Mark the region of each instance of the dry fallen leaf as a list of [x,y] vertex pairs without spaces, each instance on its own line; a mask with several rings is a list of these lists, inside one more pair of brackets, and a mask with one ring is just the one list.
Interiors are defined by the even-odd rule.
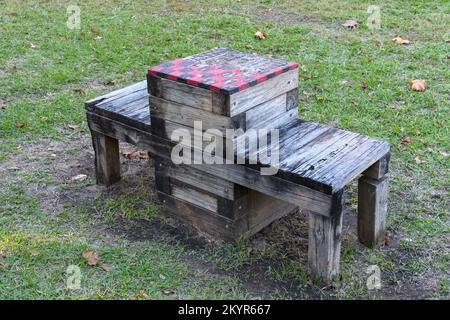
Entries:
[[36,48],[36,47],[37,46],[32,43],[31,42],[29,46],[31,46],[29,47],[33,49]]
[[16,128],[22,128],[28,125],[28,123],[26,122],[16,122],[15,125]]
[[409,45],[410,43],[410,41],[406,39],[404,39],[397,35],[398,36],[396,36],[391,40],[393,41],[397,44],[404,45]]
[[131,151],[125,150],[120,153],[126,158],[129,159],[148,159],[149,157],[148,152],[144,151]]
[[104,84],[107,85],[116,85],[117,81],[115,80],[107,80],[109,81],[105,81]]
[[450,154],[444,151],[439,150],[439,152],[442,156],[446,157],[450,156],[448,155]]
[[69,128],[73,130],[79,131],[80,130],[80,126],[79,125],[75,125],[72,124],[68,125],[68,129]]
[[425,91],[426,87],[425,80],[421,79],[415,79],[417,80],[412,80],[408,81],[408,84],[410,88],[414,91],[418,91],[420,92]]
[[353,29],[358,27],[358,22],[354,20],[347,20],[346,22],[342,24],[342,26],[352,29]]
[[99,258],[97,253],[92,251],[86,251],[82,253],[82,257],[87,261],[88,265],[93,266],[95,266],[97,263]]
[[75,90],[73,91],[81,96],[85,96],[85,92],[84,90],[80,88],[76,88],[77,89],[73,89]]
[[86,174],[79,174],[71,178],[72,181],[82,181],[86,180],[87,176]]
[[149,297],[145,292],[144,290],[140,290],[140,291],[132,296],[132,299],[140,299],[138,298],[145,299],[149,299]]
[[100,34],[99,33],[99,31],[95,28],[91,28],[91,32],[96,35]]
[[401,138],[400,141],[404,144],[410,144],[411,142],[411,138],[409,136],[405,136]]
[[100,268],[104,270],[105,271],[109,271],[110,269],[109,265],[106,263],[101,263],[100,266]]
[[384,238],[384,244],[385,246],[389,246],[390,242],[390,239],[388,235],[386,234]]
[[368,88],[368,87],[367,83],[363,82],[360,84],[360,87],[364,90]]
[[418,156],[416,156],[415,159],[414,159],[417,164],[422,164],[428,162],[425,160],[420,159],[420,157]]
[[265,33],[261,31],[257,31],[254,35],[254,37],[260,40],[262,40],[266,39],[266,35],[267,37],[266,33]]
[[66,40],[65,36],[59,35],[59,38],[61,41],[65,41]]

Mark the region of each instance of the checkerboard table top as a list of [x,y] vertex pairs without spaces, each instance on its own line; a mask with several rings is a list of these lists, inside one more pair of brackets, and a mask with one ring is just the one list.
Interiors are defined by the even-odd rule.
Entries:
[[164,78],[202,88],[223,94],[230,95],[256,85],[286,72],[297,68],[298,64],[255,55],[224,48],[218,48],[206,52],[184,58],[177,59],[155,66],[148,70],[148,74],[154,76]]

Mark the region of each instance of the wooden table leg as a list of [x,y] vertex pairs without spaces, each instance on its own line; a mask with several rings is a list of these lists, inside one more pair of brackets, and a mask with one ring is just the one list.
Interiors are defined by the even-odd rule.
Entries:
[[99,184],[108,186],[116,182],[120,181],[120,169],[119,146],[118,140],[94,131],[91,131],[95,155],[96,180],[98,185]]
[[383,242],[385,234],[385,218],[387,209],[388,178],[385,174],[388,172],[389,156],[388,154],[368,169],[358,181],[358,235],[359,241],[368,247],[375,247]]
[[308,262],[311,275],[318,280],[329,284],[339,273],[340,254],[342,223],[343,213],[343,190],[333,195],[333,207],[331,216],[329,217],[311,213],[309,215],[309,235],[308,258]]

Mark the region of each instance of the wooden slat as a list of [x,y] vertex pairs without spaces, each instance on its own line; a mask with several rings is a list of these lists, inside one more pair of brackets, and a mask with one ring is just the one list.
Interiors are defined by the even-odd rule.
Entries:
[[186,184],[182,184],[172,183],[177,179],[169,179],[172,181],[171,190],[171,195],[177,198],[210,211],[217,213],[218,209],[218,203],[217,198],[200,191],[194,189],[190,187]]
[[225,114],[225,99],[222,98],[220,94],[212,91],[182,83],[149,75],[147,77],[149,93],[154,96],[162,99],[211,112],[221,114]]
[[85,102],[86,107],[92,106],[97,104],[103,101],[111,101],[134,93],[134,92],[146,90],[147,86],[147,82],[145,80],[140,82],[139,82],[118,90],[113,91],[104,95],[94,98]]
[[229,96],[229,102],[230,116],[233,117],[248,110],[253,107],[272,99],[282,94],[297,88],[298,84],[298,70],[296,69],[282,74],[278,76],[242,91],[236,93]]
[[192,127],[194,126],[194,121],[202,121],[204,131],[205,130],[211,128],[218,129],[223,131],[228,128],[232,128],[231,119],[228,117],[208,112],[203,110],[190,107],[177,103],[164,100],[150,95],[150,106],[151,118],[156,117],[165,120],[167,120],[187,126]]

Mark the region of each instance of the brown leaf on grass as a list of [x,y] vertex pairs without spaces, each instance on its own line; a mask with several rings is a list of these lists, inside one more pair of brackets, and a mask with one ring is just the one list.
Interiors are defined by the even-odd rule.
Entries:
[[428,162],[425,160],[420,159],[419,155],[418,157],[417,155],[414,159],[417,164],[422,164]]
[[100,266],[100,268],[104,270],[105,271],[109,271],[110,269],[109,265],[106,263],[101,263]]
[[358,22],[354,20],[347,20],[346,22],[341,25],[347,28],[353,29],[358,27]]
[[398,36],[396,36],[391,40],[397,44],[404,45],[409,45],[410,43],[410,41],[406,39],[404,39],[397,35]]
[[115,80],[107,80],[109,81],[105,81],[104,84],[107,85],[111,85],[113,86],[117,84],[117,81]]
[[414,91],[418,91],[421,92],[425,91],[426,87],[426,85],[425,80],[421,79],[417,79],[413,80],[409,80],[408,83],[409,87]]
[[88,264],[88,265],[93,266],[97,265],[97,264],[99,257],[97,253],[93,251],[86,251],[82,253],[82,258],[84,258]]
[[91,34],[92,33],[96,35],[100,34],[99,33],[99,31],[95,28],[91,28],[90,32],[91,30]]
[[409,136],[405,136],[401,138],[400,141],[404,144],[410,144],[412,141],[410,137]]
[[68,127],[69,128],[73,130],[79,131],[80,130],[80,126],[79,125],[69,124]]
[[257,31],[254,35],[254,37],[260,40],[262,40],[266,39],[266,35],[267,36],[265,32],[259,31]]
[[390,242],[390,239],[388,235],[386,234],[384,237],[384,244],[385,246],[389,246]]
[[66,37],[62,35],[59,35],[58,37],[60,41],[65,41],[66,39]]
[[367,83],[363,82],[360,84],[361,89],[365,90],[365,89],[369,88],[368,87]]
[[140,291],[132,296],[132,299],[149,299],[149,297],[145,292],[144,290],[140,290]]
[[30,253],[30,257],[34,257],[39,255],[39,252],[35,251],[31,251]]
[[15,125],[16,128],[22,128],[28,125],[28,122],[16,122]]
[[79,88],[75,88],[74,91],[76,93],[80,95],[81,96],[85,96],[85,91],[83,89]]
[[125,158],[130,159],[148,159],[149,157],[149,156],[147,151],[135,151],[123,150],[121,153]]

